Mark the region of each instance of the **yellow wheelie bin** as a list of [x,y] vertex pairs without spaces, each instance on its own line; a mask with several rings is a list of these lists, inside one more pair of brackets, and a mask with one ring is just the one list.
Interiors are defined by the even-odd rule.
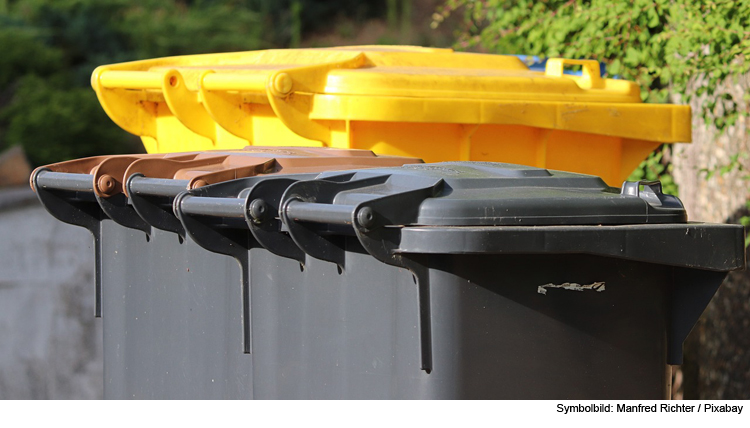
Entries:
[[[427,162],[471,160],[514,163],[601,176],[608,184],[618,186],[649,153],[663,143],[690,142],[691,118],[689,106],[645,104],[641,101],[639,85],[634,82],[602,78],[597,60],[548,59],[545,71],[532,71],[519,59],[513,56],[453,52],[449,49],[396,46],[361,46],[318,49],[288,49],[169,57],[101,66],[94,71],[91,82],[106,113],[122,128],[141,137],[148,153],[237,149],[249,145],[276,146],[316,146],[373,150],[379,154],[420,157]],[[568,66],[581,66],[580,77],[563,73]]]

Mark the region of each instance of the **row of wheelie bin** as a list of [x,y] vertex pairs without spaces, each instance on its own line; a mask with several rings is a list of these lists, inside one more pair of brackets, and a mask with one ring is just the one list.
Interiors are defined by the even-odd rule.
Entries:
[[[92,232],[96,269],[96,314],[103,320],[105,398],[203,398],[252,399],[403,398],[656,399],[670,397],[671,366],[682,362],[682,343],[728,272],[746,267],[742,226],[689,222],[680,199],[663,193],[660,182],[622,182],[629,171],[659,143],[690,140],[688,107],[641,104],[636,83],[602,78],[596,61],[548,59],[545,72],[531,71],[515,57],[456,53],[449,50],[406,47],[350,47],[174,57],[98,67],[91,82],[106,112],[119,126],[142,137],[148,154],[100,156],[45,165],[32,172],[31,184],[43,205],[56,218]],[[570,64],[583,67],[580,77],[563,73]]]

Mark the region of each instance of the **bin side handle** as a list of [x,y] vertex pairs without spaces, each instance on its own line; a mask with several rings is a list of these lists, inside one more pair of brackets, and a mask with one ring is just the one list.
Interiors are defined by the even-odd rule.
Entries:
[[345,251],[341,246],[341,237],[328,234],[321,234],[314,224],[333,225],[351,225],[354,215],[353,206],[345,206],[334,204],[334,199],[339,193],[349,190],[364,188],[385,183],[390,175],[379,175],[378,176],[341,182],[320,179],[299,181],[289,186],[282,196],[279,212],[281,218],[295,244],[307,254],[315,258],[335,263],[343,270],[345,266]]
[[139,90],[125,90],[129,89],[159,89],[161,82],[162,73],[149,72],[112,70],[105,65],[94,70],[91,81],[92,86],[102,107],[106,113],[118,126],[135,135],[157,138],[156,128],[157,106],[154,102],[144,101],[144,94]]
[[360,68],[366,64],[366,55],[359,53],[351,58],[344,60],[306,66],[280,69],[268,74],[258,74],[236,75],[225,73],[218,73],[212,70],[206,71],[200,76],[199,91],[202,102],[211,118],[223,128],[232,134],[249,141],[254,140],[252,114],[236,107],[245,105],[242,93],[261,93],[281,122],[293,132],[305,138],[327,144],[331,142],[331,131],[329,127],[310,118],[313,103],[312,98],[314,94],[325,92],[328,73],[332,70],[344,68]]
[[441,178],[431,182],[413,182],[401,190],[379,197],[374,188],[372,193],[376,197],[355,205],[335,204],[334,200],[340,192],[351,191],[367,193],[367,187],[389,185],[390,174],[345,182],[332,182],[321,180],[300,181],[290,186],[284,194],[280,208],[281,217],[295,243],[309,255],[336,263],[342,268],[345,260],[344,250],[336,246],[330,238],[321,234],[318,229],[306,227],[305,223],[344,226],[351,227],[365,250],[375,258],[383,263],[409,270],[412,274],[418,290],[418,322],[420,334],[420,349],[421,369],[429,374],[433,371],[429,269],[429,254],[400,254],[396,252],[400,240],[401,226],[416,222],[421,204],[426,199],[435,196],[443,190],[444,182]]
[[[193,196],[186,191],[177,195],[173,203],[173,209],[174,213],[181,223],[186,234],[202,247],[210,251],[230,256],[238,262],[241,272],[242,317],[243,333],[243,353],[252,354],[252,317],[251,310],[252,304],[250,274],[250,249],[257,246],[249,230],[229,229],[220,229],[212,227],[197,217],[189,214],[184,209],[184,202],[192,198],[201,199],[211,199]],[[229,198],[236,209],[224,214],[241,218],[243,213],[247,211],[248,200]]]
[[179,71],[172,69],[163,74],[162,91],[166,103],[174,116],[187,128],[199,135],[208,138],[215,146],[217,139],[217,134],[216,125],[214,121],[208,113],[200,100],[200,94],[189,90],[183,76]]
[[[354,227],[356,235],[367,252],[383,263],[407,269],[413,274],[418,290],[421,369],[429,374],[433,371],[432,348],[430,282],[429,274],[430,256],[426,254],[400,254],[396,252],[400,244],[402,227],[382,227],[389,224],[398,225],[413,223],[417,220],[420,206],[425,199],[436,196],[443,189],[444,181],[441,179],[429,185],[385,196],[361,203],[355,209],[355,220]],[[383,213],[388,213],[385,219]]]
[[256,98],[267,103],[265,96],[266,75],[256,75],[238,76],[231,74],[219,74],[210,69],[201,74],[199,89],[200,99],[208,114],[217,124],[230,133],[247,141],[252,144],[254,140],[252,111],[250,106],[243,102],[243,89],[262,94]]
[[327,84],[328,73],[332,70],[346,68],[350,69],[364,67],[366,60],[365,55],[360,53],[351,59],[316,65],[288,69],[274,73],[269,80],[269,100],[270,104],[282,123],[295,133],[305,138],[321,142],[327,145],[331,143],[332,135],[330,127],[310,118],[310,113],[313,106],[313,94],[323,92]]
[[[90,175],[82,174],[56,173],[44,168],[37,168],[30,177],[31,184],[41,203],[52,216],[65,223],[83,227],[90,231],[94,239],[95,263],[95,317],[102,317],[102,255],[101,228],[102,212],[98,204],[94,201],[88,202],[78,201],[70,197],[71,192],[74,196],[79,191],[93,192],[93,182]],[[45,186],[45,174],[47,181],[56,181],[54,177],[73,178],[73,183],[67,186]]]
[[[216,143],[217,139],[217,125],[232,134],[249,141],[253,140],[252,114],[245,111],[243,93],[250,93],[261,103],[267,102],[281,122],[293,132],[307,139],[322,142],[325,146],[331,143],[332,136],[330,127],[310,117],[314,95],[325,91],[328,81],[328,73],[332,70],[346,68],[360,68],[366,65],[367,57],[362,53],[357,53],[346,59],[299,67],[288,67],[266,72],[237,75],[207,70],[197,76],[197,90],[188,88],[185,78],[194,78],[176,69],[161,71],[140,70],[136,71],[113,69],[109,66],[96,68],[92,76],[92,84],[103,107],[112,120],[125,130],[140,136],[157,137],[157,104],[162,101],[158,96],[159,91],[171,112],[187,129]],[[157,94],[148,95],[149,91]]]
[[[141,183],[148,185],[150,180],[159,181],[168,181],[166,180],[145,178],[143,174],[138,173],[134,173],[127,178],[125,184],[126,193],[130,200],[130,204],[138,215],[148,224],[152,227],[162,230],[170,231],[179,235],[182,240],[185,236],[185,232],[180,221],[173,216],[171,206],[168,209],[158,202],[159,197],[163,197],[167,192],[151,192],[151,194],[143,194],[135,189]],[[186,191],[187,181],[179,180],[173,180],[167,186],[159,185],[150,187],[165,187],[168,192]]]

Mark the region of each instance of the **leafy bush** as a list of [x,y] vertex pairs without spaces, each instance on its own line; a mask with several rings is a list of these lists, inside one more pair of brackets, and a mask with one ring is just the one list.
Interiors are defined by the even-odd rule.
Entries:
[[[701,106],[706,123],[716,126],[720,132],[734,124],[739,116],[747,114],[747,109],[734,103],[728,96],[713,93],[718,83],[750,70],[750,63],[743,60],[750,52],[747,29],[750,25],[750,1],[638,0],[626,1],[596,0],[550,0],[546,1],[522,0],[448,0],[442,11],[434,18],[437,24],[451,14],[461,10],[464,16],[464,26],[459,35],[458,47],[479,47],[497,52],[575,58],[590,58],[605,62],[608,74],[636,81],[641,85],[643,101],[667,103],[671,94],[682,94],[684,102],[691,100],[685,89],[692,78],[699,77],[706,80],[696,95],[709,95]],[[668,148],[662,147],[642,163],[630,178],[660,178],[671,193],[677,190],[661,155]]]
[[[0,150],[13,145],[23,145],[32,163],[36,165],[91,155],[143,151],[137,138],[118,128],[103,112],[89,83],[91,73],[97,65],[164,56],[261,49],[287,45],[293,36],[298,40],[302,32],[325,28],[339,15],[362,17],[384,12],[384,1],[244,0],[146,0],[138,2],[122,0],[0,0],[0,137]],[[297,16],[290,16],[291,5],[296,6]]]

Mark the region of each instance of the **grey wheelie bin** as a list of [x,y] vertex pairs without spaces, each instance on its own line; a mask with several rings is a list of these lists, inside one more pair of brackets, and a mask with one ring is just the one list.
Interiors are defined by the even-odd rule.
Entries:
[[[624,183],[622,188],[610,188],[598,177],[506,164],[474,162],[453,162],[303,174],[258,175],[189,188],[161,203],[160,210],[180,224],[179,234],[171,231],[145,239],[142,231],[101,222],[102,301],[105,341],[106,398],[406,398],[657,399],[669,396],[670,365],[682,362],[682,343],[728,272],[745,267],[744,231],[740,225],[689,223],[679,199],[662,193],[659,182]],[[70,191],[60,197],[69,203]]]
[[32,186],[48,211],[59,220],[87,228],[94,236],[97,314],[102,317],[104,336],[104,394],[106,398],[252,398],[252,360],[242,341],[243,321],[250,318],[242,314],[241,271],[234,260],[202,249],[186,236],[181,224],[171,211],[174,197],[185,190],[241,177],[268,176],[280,173],[313,179],[321,171],[342,169],[393,166],[422,161],[413,158],[376,155],[367,150],[344,150],[325,148],[253,146],[238,150],[138,155],[97,156],[39,167],[31,176]]
[[[234,256],[249,273],[245,276],[250,318],[245,339],[252,343],[253,398],[421,398],[652,399],[670,396],[670,365],[682,363],[682,343],[729,270],[744,268],[743,228],[736,225],[688,223],[680,200],[662,193],[659,182],[625,182],[621,188],[612,188],[596,177],[507,164],[454,162],[322,174],[312,180],[296,180],[278,176],[231,181],[186,192],[175,198],[174,208],[188,235],[203,248]],[[226,228],[230,219],[245,219],[238,229]],[[237,251],[235,242],[245,242],[248,248]]]

